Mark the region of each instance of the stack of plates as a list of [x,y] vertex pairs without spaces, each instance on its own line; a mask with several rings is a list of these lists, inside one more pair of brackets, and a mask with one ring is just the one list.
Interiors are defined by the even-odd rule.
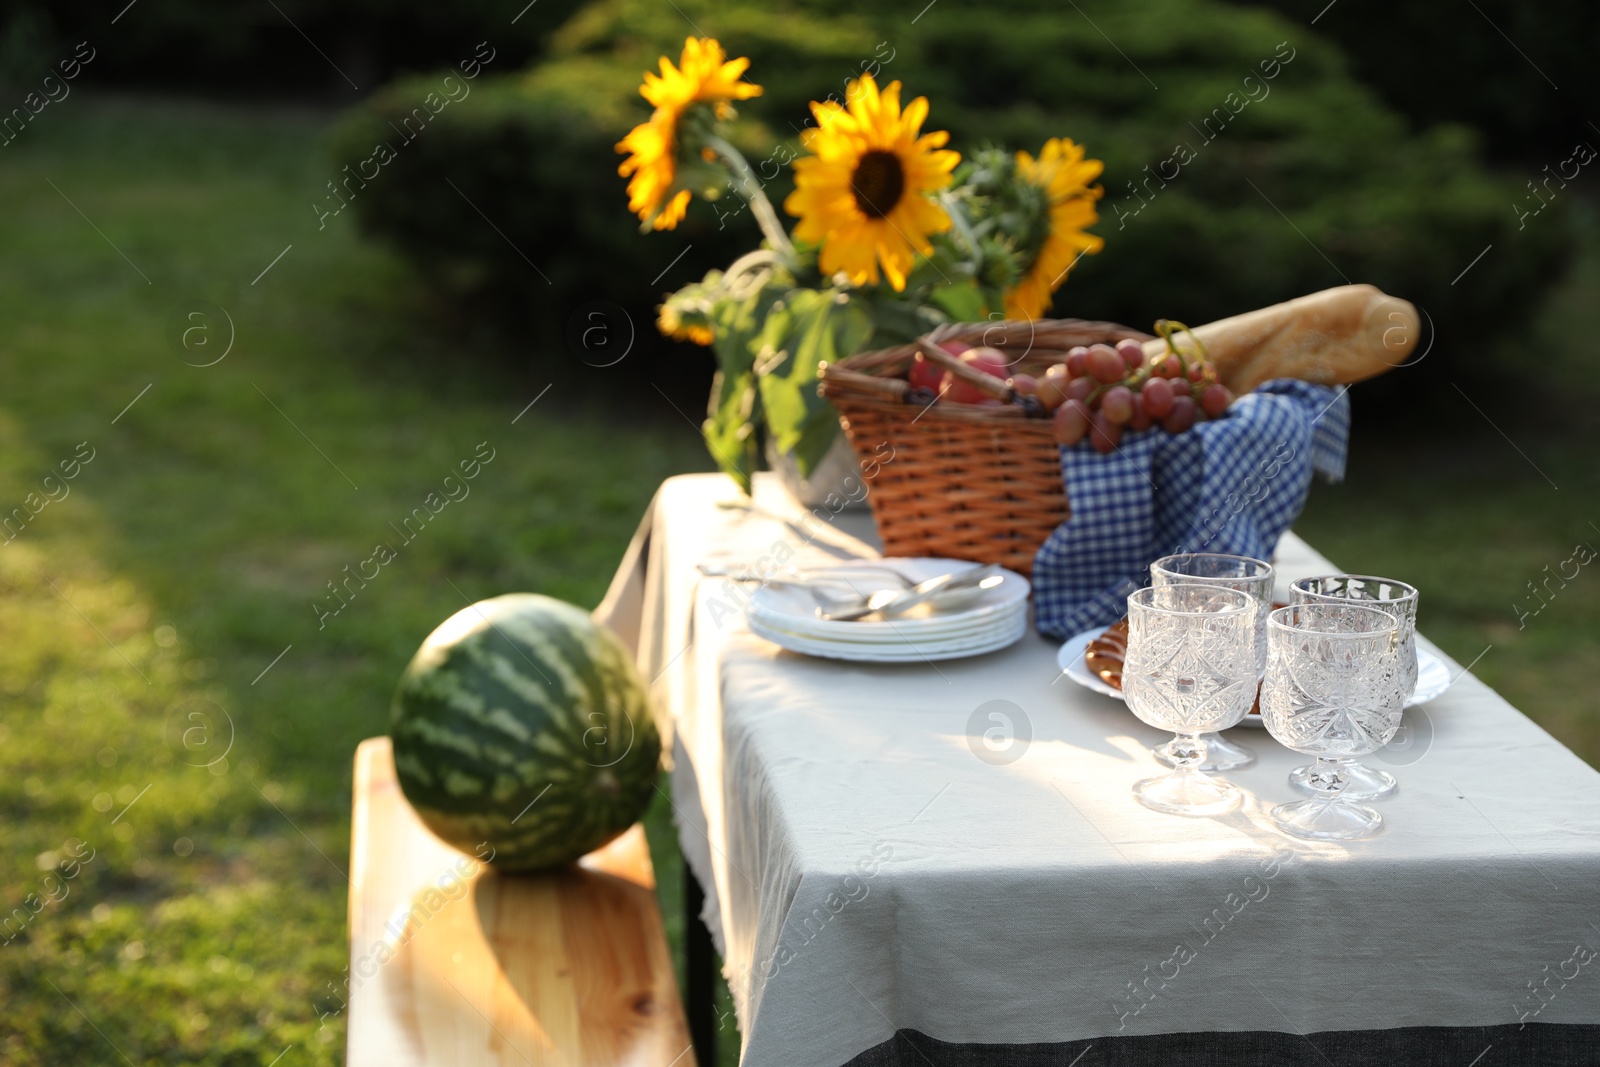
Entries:
[[[805,589],[788,586],[764,586],[755,591],[745,610],[749,628],[755,633],[793,652],[834,659],[883,663],[924,662],[970,656],[1005,648],[1019,640],[1028,630],[1027,601],[1031,586],[1023,576],[1002,568],[1003,581],[990,589],[955,591],[885,621],[827,621],[818,616],[816,599]],[[912,584],[975,566],[965,561],[925,558],[898,558],[881,561]],[[863,571],[859,565],[841,565],[851,587],[865,595],[880,589],[901,589],[902,584],[889,575]],[[827,578],[830,567],[807,571],[807,580]]]

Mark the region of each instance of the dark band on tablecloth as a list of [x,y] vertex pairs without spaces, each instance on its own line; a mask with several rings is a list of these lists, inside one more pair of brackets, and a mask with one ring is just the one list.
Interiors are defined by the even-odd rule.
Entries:
[[1595,1067],[1600,1064],[1600,1025],[1535,1024],[1476,1027],[1414,1027],[1360,1031],[1336,1031],[1302,1035],[1255,1031],[1113,1037],[1075,1042],[1018,1044],[959,1044],[940,1041],[913,1030],[900,1030],[893,1038],[853,1058],[844,1067],[1174,1067],[1444,1067]]

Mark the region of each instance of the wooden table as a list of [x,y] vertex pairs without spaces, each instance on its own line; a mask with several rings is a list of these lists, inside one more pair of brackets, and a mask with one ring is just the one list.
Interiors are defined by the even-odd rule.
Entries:
[[351,953],[347,1063],[355,1067],[407,1067],[424,1064],[567,1065],[686,1065],[694,1060],[654,891],[654,875],[641,825],[569,868],[530,875],[504,875],[443,844],[423,827],[397,786],[388,737],[365,740],[356,752],[349,906]]

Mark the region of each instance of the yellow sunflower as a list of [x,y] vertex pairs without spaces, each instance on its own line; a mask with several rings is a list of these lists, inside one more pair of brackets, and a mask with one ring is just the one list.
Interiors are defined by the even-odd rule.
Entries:
[[1049,230],[1025,278],[1005,297],[1005,314],[1012,319],[1036,319],[1050,306],[1052,293],[1064,282],[1071,267],[1081,255],[1099,252],[1105,243],[1102,238],[1084,231],[1098,219],[1095,203],[1103,194],[1102,187],[1089,185],[1103,172],[1103,162],[1085,158],[1084,148],[1065,138],[1047,140],[1037,160],[1025,152],[1017,152],[1018,177],[1043,189],[1048,203]]
[[715,340],[715,334],[709,326],[699,322],[686,321],[679,309],[669,302],[661,305],[658,312],[658,328],[661,333],[677,340],[682,340],[709,347]]
[[617,169],[620,175],[628,178],[629,208],[656,230],[671,229],[683,218],[691,195],[688,189],[678,187],[677,154],[681,121],[688,110],[698,104],[711,104],[716,118],[726,118],[731,112],[728,101],[749,99],[762,93],[762,87],[738,80],[750,64],[747,58],[727,60],[722,46],[711,38],[687,38],[677,67],[664,55],[660,60],[660,75],[646,71],[639,93],[655,108],[650,119],[633,128],[615,148],[628,156]]
[[802,145],[814,154],[794,162],[796,189],[785,202],[785,210],[801,219],[794,230],[796,238],[821,244],[819,267],[825,276],[844,271],[856,285],[879,282],[879,264],[894,290],[903,290],[916,253],[929,254],[933,250],[927,236],[950,229],[949,214],[927,195],[947,186],[960,156],[942,148],[949,136],[942,130],[918,136],[928,113],[928,100],[920,96],[901,109],[899,81],[880,91],[872,76],[864,75],[847,89],[848,108],[831,101],[811,105],[818,126],[802,133]]

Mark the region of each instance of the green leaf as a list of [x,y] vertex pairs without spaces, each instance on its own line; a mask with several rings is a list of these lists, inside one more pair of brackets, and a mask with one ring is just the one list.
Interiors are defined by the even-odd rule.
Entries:
[[773,312],[785,291],[778,285],[765,285],[741,300],[726,299],[717,302],[711,316],[714,326],[713,350],[720,366],[713,387],[709,416],[702,428],[709,450],[721,469],[749,495],[758,455],[756,427],[761,418],[760,397],[755,385],[757,356],[766,346],[766,335],[788,315],[780,309]]
[[763,336],[775,358],[758,369],[758,383],[765,420],[776,448],[794,453],[801,476],[808,477],[828,450],[838,430],[838,412],[816,391],[820,363],[832,362],[862,350],[873,334],[873,320],[867,310],[834,290],[816,291],[796,288],[785,296],[785,314],[769,316],[769,328]]
[[935,288],[930,295],[930,302],[944,311],[954,322],[972,322],[983,321],[987,314],[986,297],[976,284],[969,282],[962,282]]
[[721,469],[735,481],[747,496],[751,493],[752,475],[757,465],[756,436],[752,419],[757,398],[753,369],[740,374],[729,375],[717,371],[713,384],[710,414],[701,428],[709,450]]

